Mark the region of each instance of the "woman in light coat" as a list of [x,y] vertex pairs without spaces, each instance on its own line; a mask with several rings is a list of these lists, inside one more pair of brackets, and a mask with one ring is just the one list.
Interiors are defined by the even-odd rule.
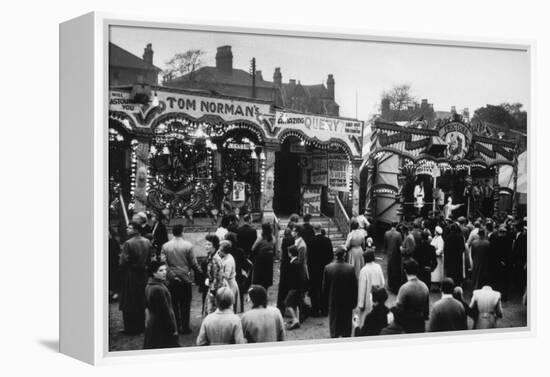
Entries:
[[345,247],[348,252],[348,261],[354,268],[356,277],[359,278],[359,274],[364,265],[363,253],[365,246],[365,239],[366,235],[364,230],[360,229],[358,223],[355,219],[350,222],[350,232],[348,235],[345,245]]
[[431,273],[431,280],[432,284],[440,285],[444,277],[444,264],[443,260],[444,256],[443,254],[444,246],[444,241],[442,235],[443,231],[440,226],[436,226],[435,231],[435,235],[432,240],[430,245],[434,246],[437,260],[437,265],[435,269]]
[[221,259],[222,263],[222,272],[228,287],[233,291],[234,295],[234,301],[233,309],[234,313],[237,313],[238,303],[240,302],[239,291],[239,287],[236,278],[236,269],[234,257],[229,253],[232,246],[231,242],[227,240],[224,240],[220,242],[218,253]]
[[375,254],[374,251],[368,251],[365,255],[365,266],[360,270],[358,285],[358,297],[357,304],[359,319],[358,327],[363,327],[365,318],[369,314],[372,309],[372,291],[373,287],[377,287],[381,288],[385,286],[385,281],[382,269],[380,265],[374,262],[375,258]]

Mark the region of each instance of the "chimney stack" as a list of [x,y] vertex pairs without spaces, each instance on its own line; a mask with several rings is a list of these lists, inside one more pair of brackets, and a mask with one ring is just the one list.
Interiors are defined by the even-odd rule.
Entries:
[[454,114],[456,113],[456,106],[451,106],[451,113]]
[[231,49],[231,46],[227,45],[223,46],[217,48],[216,61],[216,68],[222,72],[227,74],[231,74],[233,67],[232,68],[233,57]]
[[277,86],[281,86],[282,84],[282,76],[281,71],[279,67],[276,67],[273,76],[273,83]]
[[470,117],[470,115],[469,108],[464,108],[462,113],[463,117],[466,121],[469,121]]
[[260,70],[256,70],[256,77],[258,80],[262,80],[263,81],[262,71]]
[[335,82],[333,76],[333,74],[329,74],[327,80],[327,87],[329,94],[329,98],[333,100],[334,100],[335,94]]
[[294,79],[289,79],[289,85],[294,86],[296,85],[296,80]]
[[153,65],[153,55],[152,44],[150,43],[148,43],[144,49],[143,56],[142,56],[144,61],[147,63],[151,65]]

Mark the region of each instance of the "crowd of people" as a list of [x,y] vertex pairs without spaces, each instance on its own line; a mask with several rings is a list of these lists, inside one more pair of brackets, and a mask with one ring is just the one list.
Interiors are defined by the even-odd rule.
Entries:
[[[109,237],[111,298],[118,299],[124,325],[124,332],[130,335],[144,333],[144,348],[177,347],[179,334],[191,334],[190,314],[194,283],[202,295],[203,318],[196,341],[196,345],[206,345],[282,341],[286,332],[299,328],[308,317],[328,316],[328,329],[331,337],[365,336],[434,331],[468,330],[468,317],[473,318],[473,329],[496,327],[498,318],[503,316],[502,303],[513,293],[520,293],[526,299],[527,223],[507,216],[489,219],[456,219],[431,213],[425,218],[417,218],[409,222],[395,223],[384,233],[383,242],[374,243],[374,227],[365,214],[350,219],[350,231],[344,245],[335,247],[320,224],[311,223],[311,215],[292,215],[285,229],[279,251],[271,223],[262,224],[260,237],[252,225],[250,215],[245,215],[242,222],[233,214],[225,215],[215,233],[206,235],[204,241],[207,256],[199,263],[190,242],[183,237],[183,225],[173,225],[171,241],[160,215],[149,216],[139,212],[126,227],[127,240],[120,245],[111,233]],[[268,306],[268,291],[273,285],[275,259],[281,261],[276,303]],[[386,276],[377,260],[375,244],[380,246],[379,254],[387,260]],[[430,291],[441,292],[441,298],[430,307]],[[473,290],[471,302],[464,301],[463,289],[467,286]],[[389,292],[396,294],[396,300],[390,309],[386,304]],[[252,308],[245,311],[245,300],[250,300]]]

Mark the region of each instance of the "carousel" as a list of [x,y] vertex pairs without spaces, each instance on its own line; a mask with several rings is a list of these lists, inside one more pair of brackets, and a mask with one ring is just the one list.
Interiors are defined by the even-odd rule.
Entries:
[[[504,139],[491,125],[483,122],[466,122],[457,114],[452,118],[440,121],[437,125],[431,126],[425,121],[407,122],[388,122],[381,119],[375,121],[372,127],[370,151],[369,156],[364,162],[365,207],[370,216],[385,224],[439,212],[446,217],[484,218],[505,212],[515,214],[518,207],[518,156],[520,152],[517,141]],[[506,170],[513,174],[504,180],[502,172]]]

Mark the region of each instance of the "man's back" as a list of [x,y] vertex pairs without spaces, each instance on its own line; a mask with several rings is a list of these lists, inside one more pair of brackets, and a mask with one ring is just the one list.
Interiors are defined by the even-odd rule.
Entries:
[[283,341],[284,339],[284,323],[280,312],[277,308],[268,306],[251,309],[243,314],[241,319],[244,336],[248,343]]
[[121,258],[120,262],[122,266],[125,266],[137,268],[144,268],[148,264],[151,250],[151,242],[144,237],[140,235],[136,235],[127,240],[123,245],[121,253]]
[[397,301],[403,310],[404,324],[408,332],[415,331],[423,331],[423,321],[427,319],[429,315],[429,290],[426,285],[416,277],[414,277],[400,287],[397,297]]
[[429,332],[467,330],[467,319],[463,304],[451,297],[444,297],[434,304],[430,318]]
[[197,345],[236,344],[244,343],[244,338],[242,332],[242,327],[240,318],[229,309],[224,310],[217,310],[206,317],[203,321],[197,339]]
[[385,251],[391,256],[395,251],[399,251],[399,247],[401,246],[402,240],[401,234],[396,230],[394,229],[390,229],[385,233],[384,237],[384,241]]
[[192,268],[199,269],[198,264],[194,255],[191,243],[180,237],[174,237],[172,240],[164,244],[162,248],[161,255],[165,257],[169,270],[168,275],[169,279],[172,278],[177,277],[186,281],[191,282],[191,278],[190,273]]
[[304,222],[303,225],[303,236],[302,236],[305,242],[308,247],[309,248],[313,239],[315,235],[315,232],[312,226],[309,222]]
[[338,261],[331,263],[325,267],[324,279],[323,283],[324,291],[328,298],[330,306],[337,306],[343,309],[355,308],[357,301],[358,287],[354,267],[351,265],[343,261]]
[[237,235],[238,246],[243,249],[243,250],[248,258],[251,252],[252,247],[257,238],[257,232],[250,224],[246,223],[237,229],[236,233]]
[[472,296],[472,303],[475,303],[477,306],[477,310],[481,313],[492,313],[497,312],[500,304],[501,296],[500,292],[492,290],[490,287],[483,287],[482,289],[474,290]]
[[311,273],[318,271],[322,276],[322,272],[325,266],[331,262],[333,258],[332,243],[329,238],[319,234],[314,237],[311,243],[311,247],[308,251],[308,267]]

